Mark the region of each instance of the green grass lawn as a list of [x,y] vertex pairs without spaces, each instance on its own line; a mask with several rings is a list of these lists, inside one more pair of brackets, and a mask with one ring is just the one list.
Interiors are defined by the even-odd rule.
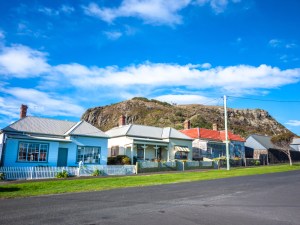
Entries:
[[190,172],[168,173],[164,174],[152,174],[140,176],[109,177],[103,178],[75,179],[58,179],[46,181],[31,181],[19,183],[3,184],[0,183],[0,198],[7,198],[24,197],[42,195],[76,192],[82,192],[106,190],[110,189],[132,187],[137,187],[184,182],[218,179],[239,176],[247,176],[251,175],[272,173],[296,170],[300,170],[300,164],[296,164],[292,166],[287,165],[269,166],[233,169],[229,171],[225,170],[213,170],[197,172],[194,171]]

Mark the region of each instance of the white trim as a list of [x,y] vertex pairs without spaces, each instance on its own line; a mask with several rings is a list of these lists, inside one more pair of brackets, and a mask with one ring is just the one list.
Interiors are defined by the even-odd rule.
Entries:
[[80,125],[83,121],[80,121],[78,122],[65,133],[64,134],[64,135],[68,135]]

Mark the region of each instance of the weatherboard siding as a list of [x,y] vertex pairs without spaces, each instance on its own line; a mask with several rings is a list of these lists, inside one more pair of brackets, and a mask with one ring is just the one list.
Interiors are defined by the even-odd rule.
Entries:
[[[40,141],[21,139],[7,139],[7,141],[5,147],[4,166],[9,166],[16,167],[21,166],[19,167],[30,166],[28,167],[35,166],[56,166],[57,164],[57,160],[58,148],[59,144],[58,142]],[[20,142],[24,142],[41,143],[49,144],[47,160],[47,162],[19,162],[18,159],[19,144]]]
[[[106,138],[90,137],[78,136],[72,136],[71,139],[74,144],[75,148],[73,152],[69,150],[70,154],[71,152],[70,159],[76,162],[77,152],[77,145],[80,146],[88,146],[99,147],[101,148],[100,155],[101,156],[100,160],[100,164],[103,165],[107,165],[108,147],[107,149],[108,143],[108,139]],[[76,165],[78,165],[77,162]]]
[[175,150],[175,146],[181,146],[188,147],[190,151],[188,154],[188,160],[192,160],[192,140],[188,140],[174,139],[169,139],[169,160],[173,160],[175,159],[175,155],[176,151]]

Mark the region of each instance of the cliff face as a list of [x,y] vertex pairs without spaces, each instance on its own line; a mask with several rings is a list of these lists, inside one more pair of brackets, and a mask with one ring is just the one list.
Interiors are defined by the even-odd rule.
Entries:
[[[125,115],[127,119],[127,123],[131,123],[163,127],[173,127],[177,129],[183,129],[183,123],[186,119],[190,119],[191,123],[191,127],[199,127],[211,129],[213,123],[216,123],[220,129],[224,129],[224,114],[223,107],[215,106],[207,106],[194,104],[190,105],[173,105],[155,100],[149,100],[145,98],[133,98],[133,99],[107,106],[91,108],[86,111],[82,116],[82,119],[90,123],[104,131],[111,129],[113,127],[118,126],[118,121],[121,114]],[[253,133],[257,134],[270,135],[279,134],[288,131],[285,127],[272,118],[267,111],[259,109],[249,110],[251,109],[236,109],[228,108],[228,126],[230,130],[245,137]]]

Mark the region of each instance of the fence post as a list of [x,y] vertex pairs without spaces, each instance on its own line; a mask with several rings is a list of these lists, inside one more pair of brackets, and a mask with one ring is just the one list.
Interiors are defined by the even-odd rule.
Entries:
[[186,170],[185,169],[185,162],[184,161],[182,162],[183,170],[182,171]]
[[31,167],[31,177],[30,175],[31,179],[33,179],[33,168],[35,167]]
[[135,165],[136,169],[136,174],[138,174],[138,162],[136,162],[136,167]]

